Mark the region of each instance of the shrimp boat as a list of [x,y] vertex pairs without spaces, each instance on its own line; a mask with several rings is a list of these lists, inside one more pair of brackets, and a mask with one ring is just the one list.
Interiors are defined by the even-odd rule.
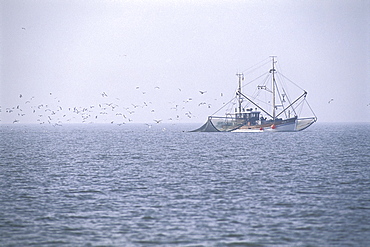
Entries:
[[[277,70],[277,63],[276,56],[271,56],[272,66],[263,74],[243,85],[244,77],[244,73],[237,73],[238,79],[238,86],[235,96],[227,103],[208,118],[207,122],[199,128],[192,132],[288,132],[301,131],[307,128],[318,120],[307,100],[307,92]],[[293,92],[295,97],[292,100],[288,95],[288,89],[286,81],[295,86]],[[269,62],[265,60],[258,64],[258,68],[265,66]],[[222,109],[226,109],[224,116],[216,116]],[[249,85],[250,90],[246,94],[242,89]],[[304,113],[307,117],[301,117]],[[252,95],[247,94],[253,91]]]

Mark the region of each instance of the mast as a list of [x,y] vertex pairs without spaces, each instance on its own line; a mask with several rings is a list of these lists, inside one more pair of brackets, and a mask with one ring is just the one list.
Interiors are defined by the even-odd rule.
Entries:
[[272,107],[273,107],[272,111],[273,121],[275,121],[276,115],[276,107],[275,90],[276,92],[275,83],[276,85],[275,76],[275,71],[276,73],[275,66],[275,57],[277,56],[271,56],[272,58],[272,70],[271,68],[270,73],[272,73]]
[[242,81],[244,80],[244,76],[243,73],[237,73],[236,75],[238,76],[239,80],[238,80],[239,82],[237,96],[238,94],[238,110],[239,116],[241,116],[242,110],[242,101],[243,103],[242,94]]

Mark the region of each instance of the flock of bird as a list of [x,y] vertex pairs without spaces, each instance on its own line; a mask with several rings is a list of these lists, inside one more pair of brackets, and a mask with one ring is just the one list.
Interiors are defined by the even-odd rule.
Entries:
[[[117,97],[111,97],[109,93],[103,91],[100,96],[101,102],[92,105],[84,106],[65,106],[60,98],[50,92],[47,96],[42,98],[42,101],[34,96],[28,97],[23,94],[19,94],[18,104],[4,109],[0,106],[0,113],[8,115],[6,119],[10,119],[13,124],[25,122],[36,122],[40,124],[49,124],[55,126],[60,126],[66,123],[107,123],[121,125],[132,122],[136,122],[135,117],[137,116],[142,117],[144,113],[148,119],[148,115],[153,119],[144,124],[150,127],[154,124],[159,124],[163,122],[175,123],[175,121],[180,121],[186,118],[192,118],[196,117],[192,112],[193,107],[200,107],[211,108],[212,104],[202,100],[207,91],[198,91],[197,101],[189,97],[181,100],[169,102],[167,106],[159,105],[161,114],[156,114],[157,110],[154,103],[143,100],[139,103],[126,102]],[[135,88],[142,96],[147,93],[141,90],[139,86]],[[153,90],[160,90],[160,86],[156,86]],[[168,112],[164,119],[163,111]],[[183,91],[179,87],[178,92]]]
[[[208,92],[199,90],[196,95],[192,94],[196,97],[178,97],[179,99],[168,103],[168,105],[158,105],[142,98],[140,103],[134,102],[127,102],[116,97],[111,97],[109,93],[105,92],[101,92],[100,98],[102,102],[86,106],[65,106],[60,98],[50,92],[47,96],[42,98],[42,101],[34,96],[28,97],[22,94],[19,94],[18,104],[11,107],[6,107],[5,109],[0,106],[0,114],[6,114],[7,123],[24,123],[35,122],[41,124],[49,124],[55,126],[60,126],[65,123],[108,123],[122,125],[132,122],[142,122],[142,116],[145,115],[145,119],[152,117],[150,121],[145,120],[147,126],[150,127],[154,124],[159,124],[163,122],[175,123],[177,121],[197,117],[193,114],[195,107],[202,107],[208,109],[213,107],[209,97],[204,96]],[[142,90],[138,85],[135,89],[140,95],[144,96],[148,93]],[[226,103],[219,103],[218,101],[217,106],[220,107]],[[153,90],[160,90],[160,86],[156,86]],[[335,99],[329,99],[328,104],[332,103]],[[177,92],[181,93],[182,89],[178,88]],[[223,92],[218,96],[223,97]],[[160,111],[163,114],[155,114]],[[156,107],[160,107],[158,112]],[[137,116],[141,119],[137,121]],[[218,100],[221,98],[217,98],[213,100]],[[3,121],[0,117],[0,123]],[[208,98],[208,102],[204,101]],[[162,112],[166,112],[165,116]],[[202,115],[202,118],[207,117]]]

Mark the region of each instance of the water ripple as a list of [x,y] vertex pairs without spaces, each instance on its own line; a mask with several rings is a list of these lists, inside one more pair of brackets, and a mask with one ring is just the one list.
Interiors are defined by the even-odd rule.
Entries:
[[64,126],[60,128],[51,128],[35,126],[1,127],[0,185],[2,189],[0,193],[0,234],[3,246],[150,246],[155,245],[176,246],[366,246],[370,241],[370,170],[369,125],[360,126],[319,124],[304,132],[294,133],[245,134],[225,133],[188,133],[177,127],[166,126],[166,132],[154,128],[149,131],[139,126],[126,129],[109,126]]

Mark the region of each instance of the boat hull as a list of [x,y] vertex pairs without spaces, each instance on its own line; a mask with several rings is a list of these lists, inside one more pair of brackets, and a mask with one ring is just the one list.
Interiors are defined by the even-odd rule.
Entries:
[[280,123],[276,123],[253,126],[242,126],[239,128],[235,130],[231,131],[232,132],[290,132],[297,131],[297,120],[295,117],[294,119],[290,119],[286,120],[285,121]]
[[292,132],[301,131],[307,128],[313,124],[315,121],[316,123],[316,118],[312,117],[313,118],[306,118],[296,119],[293,121],[289,121],[285,123],[278,124],[274,124],[269,126],[261,126],[263,125],[255,126],[243,126],[230,132]]

